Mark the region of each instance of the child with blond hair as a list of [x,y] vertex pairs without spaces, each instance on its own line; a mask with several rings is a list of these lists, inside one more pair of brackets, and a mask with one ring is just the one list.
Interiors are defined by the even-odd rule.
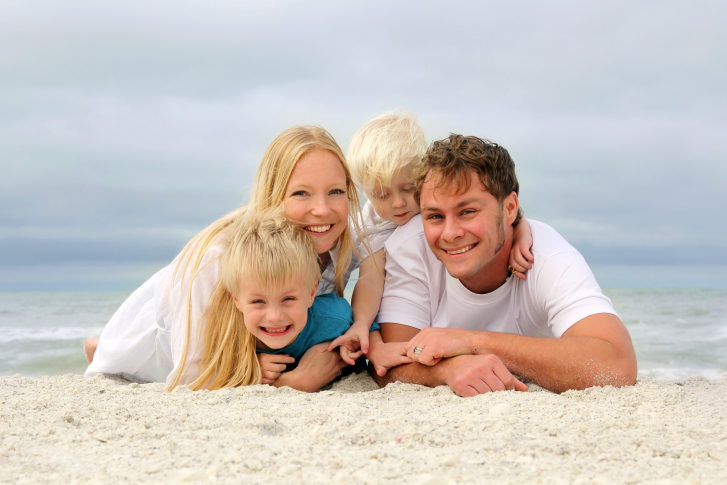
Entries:
[[[414,197],[415,189],[414,171],[426,153],[427,145],[423,131],[412,113],[400,113],[386,113],[368,122],[354,135],[349,148],[347,158],[353,181],[365,194],[368,200],[362,210],[361,224],[368,238],[368,248],[359,247],[361,259],[358,280],[354,289],[352,300],[354,319],[353,325],[346,333],[331,343],[329,351],[340,345],[341,358],[350,363],[362,354],[367,354],[370,346],[369,329],[378,312],[384,288],[386,258],[384,244],[396,228],[405,224],[421,211]],[[530,269],[533,257],[530,251],[532,236],[525,218],[516,228],[510,260],[512,274],[524,279],[524,273]],[[377,367],[377,374],[384,375],[386,369]]]

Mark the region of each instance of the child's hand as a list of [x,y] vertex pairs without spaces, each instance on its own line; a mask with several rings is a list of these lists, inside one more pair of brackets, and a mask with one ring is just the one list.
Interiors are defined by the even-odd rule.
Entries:
[[286,364],[295,362],[294,358],[287,355],[277,354],[258,353],[257,356],[261,369],[261,384],[265,384],[272,385],[275,381],[286,368]]
[[347,363],[351,365],[355,365],[355,361],[369,350],[369,336],[370,326],[359,322],[353,324],[344,334],[334,340],[328,347],[328,351],[331,351],[338,347],[342,359]]
[[519,240],[514,241],[513,244],[510,255],[509,264],[509,268],[512,272],[513,275],[523,280],[526,280],[526,272],[532,268],[532,262],[534,259],[530,249],[532,245],[532,237],[529,241]]
[[381,342],[371,346],[370,351],[366,354],[368,359],[373,363],[377,375],[381,376],[385,375],[388,370],[393,367],[404,364],[412,363],[414,361],[408,357],[406,349],[407,342],[397,342],[385,343]]

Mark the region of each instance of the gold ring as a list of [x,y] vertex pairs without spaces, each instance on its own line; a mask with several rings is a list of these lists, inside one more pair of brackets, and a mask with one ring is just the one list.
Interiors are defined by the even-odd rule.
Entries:
[[417,355],[421,354],[423,350],[423,349],[419,347],[415,347],[415,349],[413,351],[414,354]]
[[513,274],[518,272],[518,271],[512,268],[511,265],[508,265],[508,269],[512,274],[513,272]]

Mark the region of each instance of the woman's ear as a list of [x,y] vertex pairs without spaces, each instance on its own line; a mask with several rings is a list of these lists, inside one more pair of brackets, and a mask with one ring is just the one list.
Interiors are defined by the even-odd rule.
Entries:
[[316,296],[316,293],[319,282],[317,281],[314,286],[312,291],[310,305],[309,303],[309,308],[311,307]]

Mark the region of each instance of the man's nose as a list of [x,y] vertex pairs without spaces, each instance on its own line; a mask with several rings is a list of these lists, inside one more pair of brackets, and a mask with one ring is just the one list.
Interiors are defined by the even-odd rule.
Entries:
[[463,232],[456,219],[449,218],[444,220],[444,226],[442,234],[442,239],[449,242],[455,241],[457,239],[461,236]]

